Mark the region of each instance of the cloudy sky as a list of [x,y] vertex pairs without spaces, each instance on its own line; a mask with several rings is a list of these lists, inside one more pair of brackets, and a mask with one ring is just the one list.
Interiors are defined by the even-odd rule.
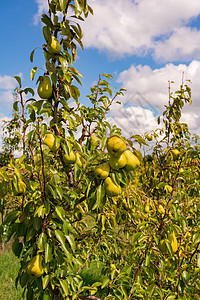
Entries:
[[[87,104],[86,96],[89,92],[89,87],[98,80],[98,75],[103,72],[112,74],[115,78],[117,87],[125,87],[127,91],[121,105],[113,105],[109,119],[112,124],[117,124],[127,136],[139,133],[149,132],[157,127],[156,120],[157,116],[161,114],[168,101],[168,81],[174,81],[171,87],[174,91],[179,88],[184,71],[184,80],[191,80],[193,106],[186,105],[183,111],[182,121],[188,123],[190,131],[194,134],[200,134],[200,0],[88,0],[94,11],[94,15],[89,17],[82,25],[84,32],[84,53],[79,49],[76,67],[84,76],[80,102]],[[0,123],[11,116],[13,99],[12,93],[17,83],[13,78],[14,75],[20,75],[23,80],[23,85],[35,88],[34,84],[30,80],[30,70],[35,66],[43,67],[44,64],[42,50],[37,49],[33,65],[29,59],[30,53],[36,47],[40,47],[44,42],[41,32],[40,16],[47,10],[47,0],[11,0],[1,2],[0,21],[0,37],[1,41],[0,54]]]

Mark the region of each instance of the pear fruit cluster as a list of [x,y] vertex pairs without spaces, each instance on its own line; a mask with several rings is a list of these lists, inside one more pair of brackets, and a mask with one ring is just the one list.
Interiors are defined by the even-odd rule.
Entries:
[[140,162],[138,158],[128,149],[126,149],[126,143],[121,137],[117,135],[113,135],[108,139],[107,144],[107,149],[110,156],[109,160],[108,161],[96,166],[95,170],[94,171],[94,175],[99,179],[103,179],[104,181],[104,186],[106,194],[111,197],[118,196],[121,192],[121,187],[115,183],[109,175],[112,170],[116,170],[117,171],[123,168],[124,168],[128,171],[132,171],[140,165]]

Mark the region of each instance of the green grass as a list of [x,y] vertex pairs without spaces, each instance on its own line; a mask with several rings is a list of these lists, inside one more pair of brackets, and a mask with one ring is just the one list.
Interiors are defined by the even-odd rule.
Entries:
[[3,251],[0,251],[0,300],[19,300],[23,299],[22,296],[22,290],[19,285],[18,289],[15,288],[15,279],[17,275],[18,270],[20,266],[19,260],[17,258],[12,252],[11,250],[7,250]]

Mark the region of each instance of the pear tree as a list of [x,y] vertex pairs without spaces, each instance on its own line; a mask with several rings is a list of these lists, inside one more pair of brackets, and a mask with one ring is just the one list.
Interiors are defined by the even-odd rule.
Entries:
[[[120,129],[115,126],[111,127],[105,118],[112,104],[117,101],[118,96],[123,95],[124,89],[112,91],[109,81],[114,80],[110,74],[100,74],[97,83],[92,86],[88,98],[90,102],[88,107],[83,105],[79,102],[80,92],[78,87],[81,83],[82,76],[74,66],[78,47],[83,48],[82,38],[83,34],[80,24],[93,12],[87,1],[69,1],[50,0],[48,14],[43,14],[41,18],[44,41],[41,54],[44,55],[46,69],[42,71],[38,66],[34,66],[30,73],[31,79],[37,86],[37,93],[31,88],[23,88],[20,76],[14,76],[18,84],[16,91],[18,97],[14,103],[13,108],[20,116],[22,127],[20,134],[22,138],[22,156],[16,159],[12,157],[8,164],[0,169],[0,177],[9,192],[1,195],[7,199],[7,208],[3,226],[7,229],[6,236],[7,241],[12,238],[12,249],[16,256],[20,258],[21,266],[16,281],[16,286],[20,285],[24,290],[23,297],[30,299],[92,299],[108,289],[108,279],[112,274],[112,270],[105,268],[100,279],[88,285],[82,274],[90,262],[94,261],[97,267],[100,261],[106,267],[108,256],[102,247],[109,247],[109,242],[105,238],[109,234],[107,214],[112,215],[112,223],[117,224],[112,210],[117,208],[117,203],[114,197],[119,196],[122,190],[131,180],[135,176],[134,172],[129,172],[125,169],[126,161],[125,156],[119,169],[113,168],[109,162],[114,157],[116,165],[126,149],[134,150],[127,140],[122,137]],[[30,59],[33,63],[36,49],[31,52]],[[73,108],[70,104],[73,98],[74,103]],[[109,265],[113,264],[112,256]]]

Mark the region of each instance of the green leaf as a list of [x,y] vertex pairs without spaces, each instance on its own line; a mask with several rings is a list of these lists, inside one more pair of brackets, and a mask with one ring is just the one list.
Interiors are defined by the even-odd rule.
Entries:
[[83,10],[83,7],[82,2],[81,4],[79,0],[74,0],[75,8],[75,14],[78,18],[80,16]]
[[75,241],[72,235],[66,235],[66,238],[70,245],[73,252],[75,252],[76,246]]
[[13,104],[13,108],[17,113],[19,111],[18,102],[19,101],[15,101]]
[[42,16],[41,20],[44,24],[49,26],[51,29],[53,26],[53,24],[51,20],[46,14],[42,14]]
[[61,244],[61,245],[65,247],[65,235],[63,234],[64,233],[59,230],[55,230],[55,234],[57,239]]
[[14,77],[17,81],[19,85],[20,89],[22,85],[21,84],[21,78],[18,76],[14,76]]
[[79,105],[78,99],[80,96],[80,92],[78,88],[76,86],[72,85],[68,87],[68,92],[69,90],[70,97],[74,98],[76,100],[76,104]]
[[38,67],[35,67],[31,70],[30,75],[31,81],[33,81],[36,73],[38,69]]
[[34,51],[33,49],[30,55],[30,61],[33,62],[33,59],[34,53],[36,49],[35,47]]
[[65,218],[65,210],[62,208],[64,207],[58,206],[55,208],[55,210],[58,216],[61,220],[64,220]]
[[69,0],[59,0],[60,6],[63,12],[64,11],[65,11],[68,1]]
[[48,285],[50,278],[50,276],[48,275],[44,276],[42,279],[42,284],[44,290]]
[[18,257],[20,256],[23,246],[22,243],[20,243],[18,238],[16,238],[12,244],[12,250],[14,254]]
[[108,287],[108,285],[110,282],[110,278],[105,278],[103,281],[101,288],[102,289],[104,289],[107,285]]
[[52,255],[52,250],[51,246],[47,243],[45,245],[45,263],[49,263],[47,262],[51,261],[52,256],[51,253]]
[[61,286],[65,294],[65,296],[68,296],[68,292],[69,290],[67,281],[62,279],[59,279],[60,283]]
[[59,57],[59,58],[62,68],[63,73],[66,73],[68,69],[68,63],[67,59],[62,56]]
[[42,29],[42,32],[45,40],[47,44],[51,41],[51,32],[49,27],[48,26],[44,26]]
[[38,239],[38,249],[43,251],[44,250],[47,239],[47,238],[46,234],[42,232],[39,236]]

